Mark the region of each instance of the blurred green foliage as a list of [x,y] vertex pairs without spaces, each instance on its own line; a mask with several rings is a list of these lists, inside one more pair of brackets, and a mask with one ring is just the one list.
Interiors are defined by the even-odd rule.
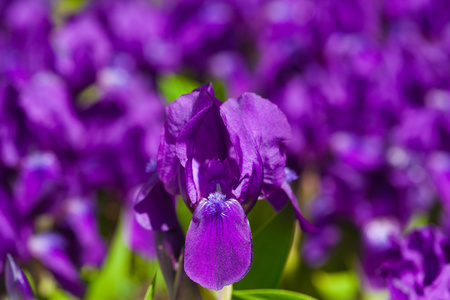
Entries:
[[289,253],[293,238],[295,221],[293,208],[287,204],[282,210],[270,219],[258,230],[253,235],[253,261],[249,272],[243,279],[234,285],[234,289],[267,288],[277,288]]
[[158,86],[163,96],[167,99],[168,103],[171,103],[181,95],[188,93],[197,88],[197,87],[201,85],[197,82],[187,77],[180,75],[166,75],[168,76],[161,77],[158,82]]
[[[232,296],[232,300],[315,300],[312,297],[291,291],[270,289],[261,289],[259,290],[252,290],[234,291]],[[340,299],[339,297],[334,299]]]

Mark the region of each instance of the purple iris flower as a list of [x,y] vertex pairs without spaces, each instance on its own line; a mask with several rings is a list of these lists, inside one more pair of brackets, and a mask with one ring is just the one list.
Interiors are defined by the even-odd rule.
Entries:
[[[185,273],[194,281],[207,288],[218,290],[243,278],[250,268],[252,259],[252,239],[249,222],[246,215],[256,203],[259,197],[266,197],[277,211],[291,200],[302,226],[311,229],[301,214],[295,197],[287,182],[285,169],[286,163],[285,150],[290,137],[290,127],[284,114],[272,103],[254,94],[245,93],[236,99],[230,99],[223,104],[215,97],[211,84],[200,87],[188,94],[182,95],[166,108],[167,119],[163,132],[157,160],[157,172],[166,190],[173,195],[180,194],[193,215],[186,237],[184,263]],[[152,223],[161,218],[160,213],[167,204],[163,204],[161,199],[146,198],[138,200],[136,207],[140,220],[144,217]],[[168,224],[160,221],[160,229],[169,228]],[[162,189],[156,177],[154,183],[157,188]],[[172,199],[170,206],[174,208]]]
[[450,291],[448,287],[450,273],[449,254],[450,246],[449,239],[439,229],[431,227],[425,227],[411,232],[406,238],[397,240],[397,255],[391,257],[385,261],[381,268],[381,273],[385,280],[389,289],[392,299],[397,299],[401,300],[405,299],[447,299],[450,295]]

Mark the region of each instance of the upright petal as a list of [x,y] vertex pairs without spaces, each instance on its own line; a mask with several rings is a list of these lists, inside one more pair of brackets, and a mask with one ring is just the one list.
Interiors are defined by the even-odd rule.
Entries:
[[[183,156],[183,151],[176,146],[178,137],[186,125],[191,119],[195,112],[203,109],[205,105],[208,105],[207,101],[209,97],[205,96],[209,93],[213,93],[211,85],[200,87],[190,93],[183,95],[178,98],[168,106],[166,108],[166,114],[167,120],[164,126],[157,158],[157,169],[161,180],[163,181],[166,188],[170,193],[175,194],[179,192],[179,184],[178,179],[180,161],[177,155],[178,151],[183,159],[182,165],[185,166],[187,159],[185,153]],[[202,99],[206,97],[206,101],[198,101],[200,97]]]
[[31,288],[27,278],[23,272],[15,263],[12,257],[8,253],[7,260],[5,272],[5,278],[7,293],[9,298],[13,300],[31,300],[35,299]]
[[242,207],[238,201],[233,199],[226,200],[224,195],[220,193],[213,193],[206,199],[201,200],[195,211],[186,236],[185,253],[185,270],[187,275],[194,281],[206,288],[219,290],[225,286],[237,282],[245,276],[250,268],[252,260],[252,241],[249,223]]
[[234,188],[233,194],[241,201],[245,211],[248,212],[256,202],[260,193],[264,174],[262,160],[257,148],[251,132],[248,128],[248,119],[243,118],[245,110],[236,99],[230,99],[222,105],[220,109],[221,115],[227,128],[234,150],[235,159],[240,167],[240,184]]
[[228,134],[226,129],[220,116],[219,109],[221,103],[214,95],[211,85],[203,86],[196,90],[199,94],[195,101],[192,112],[191,118],[186,124],[177,138],[176,147],[177,155],[182,166],[185,167],[187,193],[189,197],[190,203],[188,203],[191,207],[200,200],[200,186],[198,173],[202,163],[216,158],[223,160],[227,158],[230,145]]
[[[245,93],[237,99],[229,99],[224,105],[229,105],[233,107],[233,113],[239,116],[245,123],[245,127],[251,136],[260,155],[263,163],[264,171],[264,185],[273,185],[280,186],[284,183],[286,176],[284,169],[286,165],[286,147],[291,138],[291,128],[284,113],[274,104],[268,100],[252,93]],[[225,114],[230,110],[222,110]]]

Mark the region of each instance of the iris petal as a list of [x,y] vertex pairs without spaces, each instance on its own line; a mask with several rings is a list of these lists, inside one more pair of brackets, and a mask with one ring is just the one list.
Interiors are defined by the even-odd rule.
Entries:
[[245,276],[250,268],[252,260],[252,239],[249,223],[242,207],[238,201],[234,199],[226,200],[224,195],[220,193],[213,193],[206,199],[201,200],[196,208],[186,237],[185,252],[185,270],[187,275],[194,281],[206,288],[217,290],[221,289],[225,286],[238,281]]

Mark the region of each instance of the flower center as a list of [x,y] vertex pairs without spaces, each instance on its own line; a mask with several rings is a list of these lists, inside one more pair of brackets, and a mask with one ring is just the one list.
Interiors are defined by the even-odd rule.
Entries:
[[205,201],[206,201],[205,205],[206,207],[205,214],[213,218],[223,214],[223,213],[226,209],[227,205],[227,200],[225,195],[219,191],[216,192],[212,193],[211,193]]

